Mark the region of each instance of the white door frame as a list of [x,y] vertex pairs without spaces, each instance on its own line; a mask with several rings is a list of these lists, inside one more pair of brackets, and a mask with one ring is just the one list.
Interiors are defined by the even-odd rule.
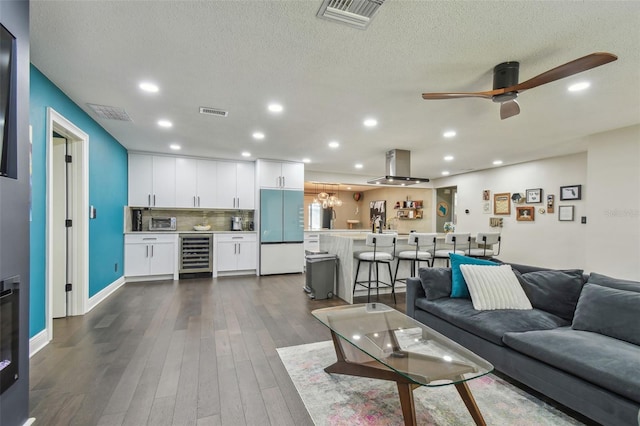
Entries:
[[52,263],[53,245],[53,210],[51,206],[51,197],[53,193],[53,159],[51,154],[53,149],[53,131],[68,139],[73,157],[72,175],[75,180],[72,190],[73,206],[73,244],[75,255],[72,272],[73,291],[70,300],[69,315],[85,315],[88,304],[88,271],[89,229],[88,225],[89,195],[88,161],[89,157],[89,136],[84,132],[52,108],[47,108],[46,145],[46,327],[49,340],[53,338],[53,320],[52,315],[53,299],[52,295],[53,287],[53,267]]

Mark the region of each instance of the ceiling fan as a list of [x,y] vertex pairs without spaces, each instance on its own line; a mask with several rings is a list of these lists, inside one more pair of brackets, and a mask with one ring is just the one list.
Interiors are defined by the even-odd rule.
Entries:
[[500,111],[501,120],[520,114],[520,108],[516,100],[518,93],[600,66],[616,60],[617,56],[613,54],[604,52],[596,52],[561,65],[536,76],[522,83],[518,83],[519,62],[504,62],[494,67],[493,90],[481,92],[437,93],[423,93],[422,97],[426,100],[443,99],[451,99],[471,97],[487,98],[501,104]]

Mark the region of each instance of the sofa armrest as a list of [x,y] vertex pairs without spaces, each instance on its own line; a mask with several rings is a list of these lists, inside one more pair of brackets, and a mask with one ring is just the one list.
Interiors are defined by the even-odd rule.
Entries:
[[421,283],[420,279],[416,277],[412,277],[406,279],[406,315],[413,318],[415,311],[415,303],[417,299],[423,297],[427,297]]

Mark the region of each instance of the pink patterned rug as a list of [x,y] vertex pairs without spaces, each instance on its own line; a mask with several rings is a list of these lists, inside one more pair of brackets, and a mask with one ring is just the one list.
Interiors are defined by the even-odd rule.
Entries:
[[[404,425],[397,390],[394,382],[325,373],[323,369],[337,360],[331,341],[277,349],[279,354],[307,409],[315,424],[319,426],[394,425]],[[556,426],[581,425],[578,421],[493,375],[488,375],[469,382],[469,386],[488,425],[533,426],[545,425]],[[418,424],[446,426],[457,425],[475,425],[453,385],[434,388],[421,387],[413,391]]]

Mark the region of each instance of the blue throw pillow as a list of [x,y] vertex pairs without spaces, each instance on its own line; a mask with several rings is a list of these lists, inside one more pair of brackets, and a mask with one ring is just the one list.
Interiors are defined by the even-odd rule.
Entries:
[[464,256],[453,253],[449,254],[451,266],[452,284],[451,298],[470,298],[470,296],[466,282],[459,266],[465,264],[474,265],[499,265],[498,263],[482,259]]

